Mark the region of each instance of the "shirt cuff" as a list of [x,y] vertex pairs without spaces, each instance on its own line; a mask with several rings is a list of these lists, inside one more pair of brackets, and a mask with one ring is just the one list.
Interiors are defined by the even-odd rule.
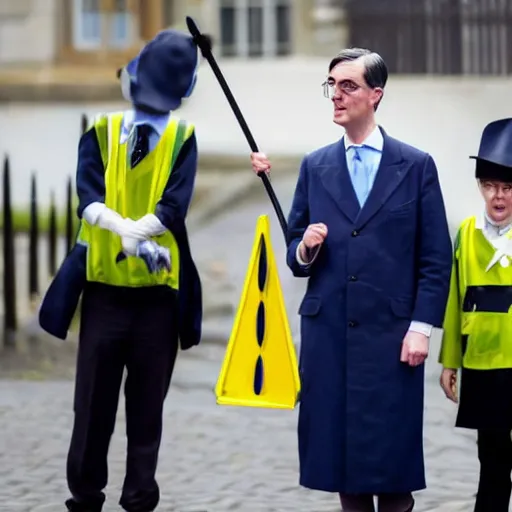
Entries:
[[412,321],[410,325],[409,330],[415,332],[423,334],[428,337],[430,337],[433,326],[429,324],[422,322],[416,321]]
[[320,245],[311,250],[306,249],[306,253],[309,253],[309,261],[304,261],[301,256],[300,249],[300,248],[303,243],[302,241],[297,245],[296,254],[296,258],[298,263],[303,266],[308,266],[312,264],[315,260],[319,252],[319,250],[321,246]]

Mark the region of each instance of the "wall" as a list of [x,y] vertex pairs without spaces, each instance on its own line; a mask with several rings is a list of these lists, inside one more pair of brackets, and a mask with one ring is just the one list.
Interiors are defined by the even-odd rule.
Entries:
[[[489,121],[512,115],[510,100],[512,78],[474,77],[424,77],[390,76],[384,99],[378,111],[378,120],[388,133],[432,154],[438,166],[450,216],[457,222],[481,206],[473,178],[474,164],[468,157],[478,151],[481,131]],[[295,58],[285,64],[279,61],[246,63],[222,62],[221,68],[260,148],[269,155],[304,153],[336,140],[342,135],[342,130],[331,122],[331,102],[323,97],[321,86],[329,59]],[[194,97],[183,109],[183,114],[195,121],[203,150],[209,151],[247,153],[249,149],[242,132],[213,74],[205,62]]]
[[58,25],[57,0],[1,0],[2,6],[0,10],[0,66],[13,64],[18,65],[48,62],[54,60],[56,49],[56,39],[55,35]]
[[[492,120],[511,115],[510,97],[512,79],[483,78],[415,77],[391,76],[378,115],[378,120],[389,134],[431,153],[438,166],[450,218],[457,222],[481,207],[473,177],[474,165],[468,157],[478,151],[480,135],[484,125]],[[259,147],[271,157],[279,154],[300,155],[336,140],[342,135],[342,130],[331,122],[331,103],[322,96],[321,82],[324,78],[327,59],[292,59],[261,62],[218,61]],[[75,172],[80,113],[123,108],[124,104],[91,105],[67,104],[36,104],[32,105],[0,104],[0,158],[7,150],[11,156],[15,180],[13,194],[16,203],[26,203],[30,172],[35,169],[43,179],[40,183],[41,199],[46,200],[50,188],[55,188],[59,194],[65,192],[64,177]],[[180,114],[196,122],[200,151],[248,155],[249,147],[222,91],[208,65],[204,61],[194,95],[181,109]]]

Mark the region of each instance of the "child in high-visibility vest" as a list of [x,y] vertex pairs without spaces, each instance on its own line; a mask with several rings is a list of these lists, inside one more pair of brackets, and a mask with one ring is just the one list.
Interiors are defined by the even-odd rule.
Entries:
[[[512,358],[512,268],[511,264],[512,251],[512,119],[504,119],[491,123],[484,129],[476,162],[476,179],[486,207],[481,215],[469,217],[463,221],[457,233],[449,296],[444,323],[444,332],[439,359],[442,365],[441,386],[448,398],[459,405],[456,426],[476,430],[478,435],[478,456],[480,464],[480,477],[474,512],[508,512],[511,492],[512,448],[511,434],[512,426]],[[457,372],[461,369],[460,399],[457,393]]]

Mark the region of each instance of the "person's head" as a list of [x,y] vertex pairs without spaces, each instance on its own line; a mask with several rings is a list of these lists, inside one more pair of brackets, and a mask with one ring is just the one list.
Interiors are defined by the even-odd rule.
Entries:
[[492,221],[498,224],[506,224],[512,220],[512,119],[502,119],[488,124],[482,134],[478,155],[469,157],[476,160],[475,176],[484,201],[487,214]]
[[380,55],[367,49],[355,48],[343,49],[338,55],[331,60],[328,70],[328,76],[324,84],[324,95],[333,101],[334,111],[334,122],[346,128],[352,125],[359,125],[372,120],[384,93],[384,89],[388,78],[388,72],[386,64]]
[[[157,114],[164,114],[179,108],[183,99],[191,95],[196,83],[200,56],[199,50],[191,36],[180,31],[167,29],[160,32],[141,51],[138,55],[123,68],[116,73],[120,79],[123,96],[137,108],[144,111]],[[208,35],[204,35],[210,45],[212,40]]]
[[479,188],[485,203],[486,212],[491,221],[498,225],[507,224],[512,220],[512,179],[509,181],[505,181],[486,179],[478,179]]

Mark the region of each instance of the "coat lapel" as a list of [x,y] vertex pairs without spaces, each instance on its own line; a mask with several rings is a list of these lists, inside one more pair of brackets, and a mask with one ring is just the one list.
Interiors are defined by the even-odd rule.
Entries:
[[361,228],[374,216],[375,216],[404,178],[409,170],[410,166],[408,162],[403,160],[399,142],[388,136],[382,128],[381,129],[384,139],[383,152],[381,160],[372,189],[356,220],[359,228]]
[[360,207],[351,181],[347,166],[345,153],[344,138],[342,138],[339,143],[335,144],[331,147],[332,155],[328,160],[333,164],[319,166],[319,175],[324,186],[342,213],[353,223],[356,219],[360,211]]

